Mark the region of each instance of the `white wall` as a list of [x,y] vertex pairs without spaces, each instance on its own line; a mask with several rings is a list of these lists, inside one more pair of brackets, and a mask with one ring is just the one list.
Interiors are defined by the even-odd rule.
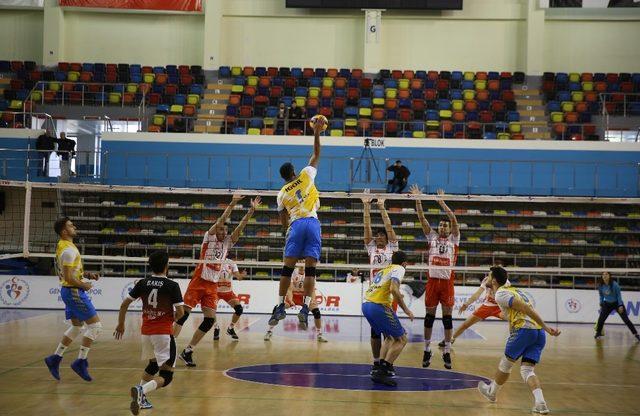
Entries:
[[64,11],[64,59],[68,61],[89,62],[107,62],[138,63],[148,65],[186,64],[197,65],[202,63],[203,49],[203,29],[204,19],[202,15],[169,14],[115,13],[72,11]]
[[31,60],[40,63],[42,59],[43,31],[43,12],[40,10],[0,9],[0,60]]
[[545,26],[545,34],[544,57],[546,71],[583,72],[640,72],[640,20],[624,21],[568,20],[547,20]]

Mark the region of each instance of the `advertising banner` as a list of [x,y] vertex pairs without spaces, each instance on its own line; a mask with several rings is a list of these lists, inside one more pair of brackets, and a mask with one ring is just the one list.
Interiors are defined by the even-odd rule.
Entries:
[[[519,288],[533,303],[542,318],[550,322],[585,323],[595,323],[599,313],[599,298],[596,290]],[[0,308],[64,309],[57,277],[51,276],[23,276],[1,275],[0,280]],[[361,316],[361,307],[368,284],[351,283],[316,282],[317,301],[323,315],[332,315]],[[233,290],[237,294],[247,313],[270,313],[277,302],[278,281],[233,281]],[[89,295],[97,310],[118,310],[121,303],[138,279],[105,277],[94,283]],[[466,318],[481,304],[478,302],[468,308],[463,314],[459,314],[458,309],[475,291],[478,287],[468,286],[456,286],[455,291],[455,303],[454,318]],[[424,293],[416,298],[411,285],[403,284],[401,290],[405,301],[416,317],[422,318],[425,314]],[[623,292],[623,298],[630,320],[636,325],[640,324],[640,292]],[[218,312],[234,312],[223,300],[218,303]],[[615,311],[608,319],[607,323],[623,323]],[[183,293],[187,290],[189,280],[179,278],[178,282]],[[130,305],[130,310],[140,310],[142,304],[138,301]],[[398,316],[406,316],[399,309]],[[441,316],[440,307],[437,316]]]
[[197,12],[202,11],[202,0],[59,0],[60,7],[79,7],[102,8],[127,9],[160,10],[174,11]]

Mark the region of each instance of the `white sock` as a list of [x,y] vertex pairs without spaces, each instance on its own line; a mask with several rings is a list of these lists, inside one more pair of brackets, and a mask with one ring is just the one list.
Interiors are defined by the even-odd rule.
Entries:
[[272,332],[275,327],[276,326],[269,326],[268,332]]
[[67,346],[66,346],[61,343],[59,343],[57,348],[54,354],[59,356],[62,357],[67,348]]
[[281,305],[285,303],[285,297],[287,296],[279,296],[279,305]]
[[146,394],[157,389],[157,382],[154,380],[150,380],[152,381],[147,382],[144,384],[142,386],[143,393]]
[[424,351],[428,351],[427,352],[431,351],[430,344],[430,338],[429,340],[425,340],[424,342],[425,346],[424,347]]
[[218,329],[219,331],[220,328],[217,322],[214,324],[214,329]]
[[490,391],[490,393],[497,393],[500,387],[495,381],[496,380],[492,380],[489,387]]
[[445,340],[444,349],[444,353],[450,353],[451,349],[451,342],[446,342]]
[[311,300],[311,296],[304,296],[303,301],[304,305],[309,306]]
[[538,388],[532,391],[532,392],[534,396],[536,404],[545,402],[541,388]]
[[185,348],[185,352],[187,352],[188,353],[193,351],[193,347],[190,345],[189,345]]
[[81,346],[79,351],[78,358],[81,359],[87,359],[88,354],[90,350],[90,348],[88,347]]
[[380,359],[379,357],[374,357],[374,360],[373,358],[374,363],[379,363]]

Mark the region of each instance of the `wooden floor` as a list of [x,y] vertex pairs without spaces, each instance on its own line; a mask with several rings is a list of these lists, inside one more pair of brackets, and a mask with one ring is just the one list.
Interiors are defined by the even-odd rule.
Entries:
[[[355,391],[348,388],[330,389],[280,386],[234,379],[223,373],[230,368],[273,363],[342,363],[348,374],[349,363],[369,363],[368,324],[359,318],[326,317],[326,335],[330,343],[319,344],[297,330],[293,317],[279,327],[270,344],[262,341],[267,317],[262,315],[249,315],[242,318],[241,341],[233,342],[225,335],[215,343],[209,338],[203,341],[194,354],[198,367],[188,370],[179,360],[171,387],[151,393],[148,398],[156,408],[141,412],[142,415],[392,415],[406,414],[469,415],[521,415],[530,413],[532,398],[515,368],[509,383],[500,391],[497,404],[489,404],[473,389],[414,392]],[[22,311],[0,310],[0,349],[3,358],[0,367],[0,415],[92,415],[129,415],[129,388],[139,380],[144,363],[140,360],[139,313],[130,313],[125,340],[117,342],[111,337],[116,321],[116,312],[101,313],[105,329],[89,354],[90,370],[94,380],[91,384],[83,381],[68,368],[78,352],[75,344],[66,353],[61,369],[62,382],[51,379],[42,359],[53,352],[60,336],[66,328],[61,311]],[[624,326],[606,326],[606,339],[595,342],[591,325],[559,325],[563,333],[558,339],[549,339],[542,360],[535,372],[541,377],[546,401],[554,414],[640,415],[640,348]],[[454,371],[473,375],[492,377],[501,356],[507,333],[506,325],[497,321],[478,324],[454,345]],[[397,367],[420,367],[423,342],[411,342],[396,363]],[[179,350],[184,347],[202,315],[196,315],[187,323],[178,343]],[[421,341],[422,321],[406,322],[412,341]],[[437,354],[432,363],[432,369],[443,370],[441,359]],[[223,326],[229,319],[229,315],[220,315]],[[431,381],[426,376],[420,379],[426,387]]]

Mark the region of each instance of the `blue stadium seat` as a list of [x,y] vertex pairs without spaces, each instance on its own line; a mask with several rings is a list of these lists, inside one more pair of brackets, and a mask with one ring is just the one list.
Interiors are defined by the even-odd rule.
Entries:
[[234,127],[232,131],[232,134],[241,135],[246,135],[247,133],[247,132],[246,128],[242,127]]

